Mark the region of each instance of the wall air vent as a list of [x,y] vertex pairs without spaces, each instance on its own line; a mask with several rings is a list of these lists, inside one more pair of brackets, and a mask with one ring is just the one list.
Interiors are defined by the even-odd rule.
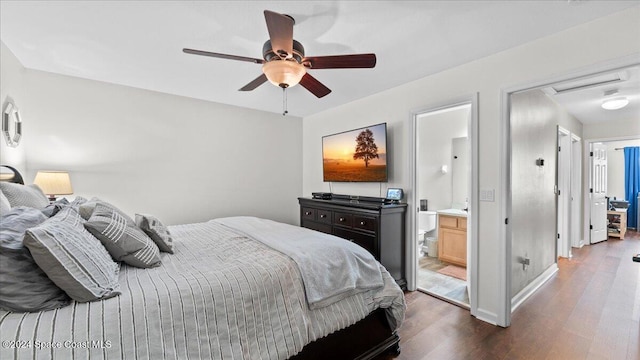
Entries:
[[625,81],[629,79],[629,74],[625,71],[620,71],[616,72],[608,73],[578,79],[565,82],[546,87],[542,90],[549,95],[559,95],[575,91],[583,90],[606,85],[609,85]]

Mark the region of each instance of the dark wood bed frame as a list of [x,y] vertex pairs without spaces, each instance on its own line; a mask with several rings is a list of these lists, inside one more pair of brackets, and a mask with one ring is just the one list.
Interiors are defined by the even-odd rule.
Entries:
[[396,332],[391,330],[384,309],[377,309],[362,320],[346,328],[328,335],[306,345],[301,352],[289,359],[296,360],[355,359],[359,360],[372,359],[383,353],[390,353],[396,356],[400,354],[400,350],[399,343],[400,339]]
[[[399,355],[400,351],[399,343],[400,339],[396,331],[392,331],[384,309],[377,309],[366,317],[353,325],[328,335],[306,345],[301,352],[289,359],[292,360],[320,360],[333,359],[340,360],[344,359],[365,360],[373,359],[384,353],[390,353],[394,355]],[[14,177],[4,181],[25,184],[21,175],[13,166],[0,165],[13,171]]]

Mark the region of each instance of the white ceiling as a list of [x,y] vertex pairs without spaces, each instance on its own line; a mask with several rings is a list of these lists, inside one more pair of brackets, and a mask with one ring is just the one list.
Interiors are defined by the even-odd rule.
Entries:
[[307,116],[551,34],[640,4],[640,1],[361,1],[10,1],[1,0],[0,5],[0,38],[26,68],[35,69],[277,113],[282,112],[282,90],[267,82],[252,92],[236,91],[261,73],[260,65],[250,63],[183,54],[184,47],[243,56],[260,58],[262,46],[268,36],[263,14],[265,8],[295,17],[294,38],[303,44],[308,56],[375,52],[378,60],[375,69],[311,70],[312,75],[334,91],[320,100],[299,86],[287,89],[289,115]]

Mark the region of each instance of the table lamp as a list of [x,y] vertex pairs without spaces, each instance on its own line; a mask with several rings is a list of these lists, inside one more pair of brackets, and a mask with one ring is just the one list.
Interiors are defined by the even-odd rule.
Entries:
[[56,195],[68,195],[73,194],[73,190],[71,184],[68,172],[62,171],[38,171],[34,180],[34,184],[38,185],[43,192],[48,196],[50,201],[52,202],[56,200]]

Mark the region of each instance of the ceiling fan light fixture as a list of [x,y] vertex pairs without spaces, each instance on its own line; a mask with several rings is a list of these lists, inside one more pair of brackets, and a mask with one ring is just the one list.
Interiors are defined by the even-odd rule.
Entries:
[[608,110],[615,110],[620,109],[628,105],[629,101],[626,97],[617,97],[615,98],[607,99],[602,102],[602,108]]
[[292,60],[275,60],[264,63],[262,68],[263,72],[271,83],[280,87],[286,88],[294,86],[298,84],[306,73],[306,68],[301,64]]

